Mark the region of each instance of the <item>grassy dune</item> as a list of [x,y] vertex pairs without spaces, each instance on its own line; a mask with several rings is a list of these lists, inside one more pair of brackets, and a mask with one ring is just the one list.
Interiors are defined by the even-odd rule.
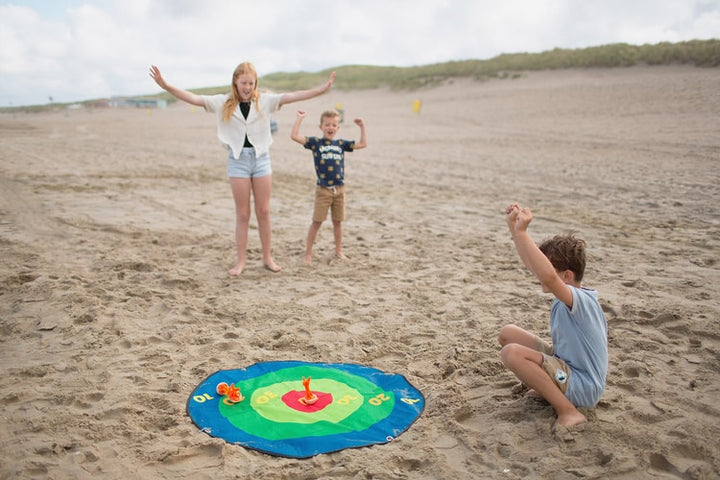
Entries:
[[[332,70],[337,71],[338,75],[333,89],[370,89],[388,86],[393,89],[414,89],[433,85],[452,77],[470,77],[479,80],[490,78],[511,78],[523,71],[554,69],[608,67],[625,67],[637,65],[654,65],[687,64],[703,67],[720,67],[720,39],[713,39],[637,46],[626,44],[616,44],[572,50],[559,48],[539,53],[523,53],[503,54],[488,60],[466,60],[403,68],[363,65],[348,65],[316,72],[273,73],[262,77],[259,82],[262,87],[279,91],[288,91],[313,87],[325,80]],[[198,93],[219,93],[228,91],[226,86],[197,90]]]
[[[449,78],[468,77],[481,81],[490,78],[511,78],[519,76],[522,71],[554,69],[625,67],[637,65],[656,65],[687,64],[699,67],[720,67],[720,38],[673,43],[662,43],[637,46],[622,43],[578,49],[555,49],[539,53],[521,53],[503,54],[488,60],[462,60],[421,66],[401,67],[363,65],[346,65],[315,72],[274,73],[261,77],[259,81],[261,88],[277,91],[289,91],[311,88],[323,82],[334,69],[338,74],[333,88],[341,90],[385,88],[410,90],[435,85]],[[0,112],[40,110],[59,107],[64,104],[50,104],[41,106],[0,108]],[[227,85],[196,89],[191,91],[201,94],[225,93],[229,90]],[[142,97],[143,98],[161,98],[173,103],[177,99],[166,93]],[[89,105],[97,100],[90,100],[82,103]]]

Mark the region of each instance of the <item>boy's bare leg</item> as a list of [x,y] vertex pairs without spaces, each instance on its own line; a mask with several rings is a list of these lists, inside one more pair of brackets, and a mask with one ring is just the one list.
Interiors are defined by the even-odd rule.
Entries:
[[535,349],[535,334],[534,334],[515,325],[509,324],[502,328],[498,336],[498,343],[502,346],[512,343],[520,344],[529,348]]
[[[519,344],[535,350],[536,348],[536,335],[517,326],[510,323],[502,328],[498,337],[498,341],[502,347],[511,343]],[[540,399],[544,398],[532,388],[525,393],[525,396]]]
[[343,259],[347,259],[342,250],[342,238],[343,234],[342,223],[341,221],[333,221],[333,230],[335,245],[335,253],[336,257]]
[[305,253],[303,257],[303,262],[310,265],[312,261],[312,251],[314,243],[316,239],[317,234],[322,224],[322,222],[313,221],[310,226],[308,232],[306,243],[306,249]]
[[543,357],[541,353],[535,350],[515,343],[505,345],[501,351],[501,358],[505,366],[509,369],[524,383],[534,390],[552,405],[558,417],[555,426],[561,425],[567,427],[580,424],[587,421],[586,417],[580,412],[574,406],[548,375],[542,367]]

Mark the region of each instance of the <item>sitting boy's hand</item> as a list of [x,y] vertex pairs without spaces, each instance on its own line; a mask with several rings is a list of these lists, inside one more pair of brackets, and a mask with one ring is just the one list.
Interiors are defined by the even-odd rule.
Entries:
[[513,203],[506,208],[506,222],[511,232],[526,230],[533,217],[529,208],[521,208],[517,203]]

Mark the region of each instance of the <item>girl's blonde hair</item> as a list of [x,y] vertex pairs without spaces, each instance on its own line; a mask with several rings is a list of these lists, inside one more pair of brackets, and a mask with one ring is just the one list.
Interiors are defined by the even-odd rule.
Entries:
[[223,106],[223,121],[228,121],[232,116],[240,102],[240,95],[237,88],[236,81],[240,75],[252,75],[255,81],[255,85],[250,100],[255,103],[256,110],[259,112],[258,99],[259,101],[260,93],[258,90],[258,81],[257,73],[253,65],[248,62],[243,62],[237,66],[233,73],[232,79],[230,96]]

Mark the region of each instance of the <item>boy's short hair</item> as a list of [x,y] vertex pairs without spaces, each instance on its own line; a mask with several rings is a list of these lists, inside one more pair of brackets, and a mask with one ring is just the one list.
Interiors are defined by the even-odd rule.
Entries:
[[557,235],[542,242],[539,247],[542,253],[548,258],[555,269],[561,271],[569,270],[573,272],[575,281],[580,283],[583,277],[586,264],[586,256],[585,252],[586,242],[572,233],[562,235]]
[[323,111],[320,118],[320,122],[322,125],[323,120],[326,118],[338,118],[340,117],[340,113],[336,110],[332,109],[328,109],[328,110]]

